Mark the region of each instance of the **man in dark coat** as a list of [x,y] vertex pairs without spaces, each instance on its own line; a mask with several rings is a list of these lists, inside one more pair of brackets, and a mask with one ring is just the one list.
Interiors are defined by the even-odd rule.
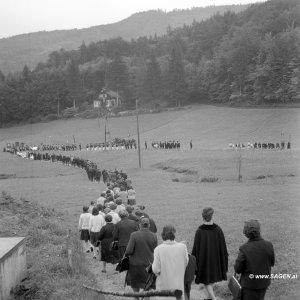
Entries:
[[115,228],[113,236],[114,240],[119,242],[118,243],[119,259],[121,260],[125,252],[131,233],[137,231],[138,229],[137,223],[134,221],[129,219],[128,217],[128,213],[126,210],[122,210],[118,213],[121,219],[115,226]]
[[214,300],[216,299],[213,291],[212,284],[223,280],[227,280],[228,262],[228,254],[224,236],[222,229],[216,224],[212,222],[212,216],[215,211],[211,208],[204,208],[202,214],[204,224],[199,227],[195,235],[192,253],[196,258],[197,264],[197,269],[195,283],[197,284],[201,283],[204,284],[210,299]]
[[275,260],[275,256],[272,243],[265,240],[260,236],[260,223],[256,220],[250,220],[245,223],[243,232],[249,240],[240,247],[238,256],[234,266],[235,272],[241,273],[242,299],[245,300],[263,300],[267,289],[271,282],[271,278],[255,278],[256,275],[266,275],[270,277],[271,271],[271,267],[274,266]]
[[143,218],[141,221],[141,225],[140,230],[131,234],[125,254],[127,256],[129,256],[129,268],[128,273],[126,277],[126,283],[132,287],[133,291],[138,292],[139,290],[144,288],[147,281],[149,275],[146,270],[146,267],[153,263],[153,254],[154,250],[158,243],[156,235],[149,230],[150,222],[148,218]]

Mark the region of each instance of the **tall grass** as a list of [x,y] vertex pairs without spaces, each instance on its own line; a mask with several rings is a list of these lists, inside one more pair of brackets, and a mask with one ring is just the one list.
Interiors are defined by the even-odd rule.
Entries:
[[[83,288],[83,284],[93,285],[95,282],[93,275],[88,269],[78,236],[77,232],[73,232],[68,238],[67,235],[67,230],[70,224],[62,218],[62,214],[48,208],[42,207],[36,203],[28,201],[24,199],[17,200],[3,191],[0,197],[0,213],[1,219],[6,223],[6,232],[0,232],[0,236],[26,236],[26,246],[28,273],[27,278],[18,286],[12,292],[14,298],[19,300],[28,299],[73,299],[104,299],[98,295]],[[69,262],[67,244],[72,253],[71,257],[72,265]]]

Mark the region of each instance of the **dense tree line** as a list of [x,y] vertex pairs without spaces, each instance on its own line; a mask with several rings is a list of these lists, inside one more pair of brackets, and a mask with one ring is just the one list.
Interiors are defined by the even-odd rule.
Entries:
[[43,115],[51,119],[61,114],[65,108],[73,106],[83,110],[96,98],[103,87],[117,91],[123,100],[125,108],[134,107],[136,97],[141,100],[142,105],[150,107],[162,105],[176,106],[192,102],[199,103],[266,104],[295,102],[300,100],[300,5],[298,0],[272,0],[267,2],[253,5],[241,13],[228,12],[223,15],[218,14],[206,21],[193,23],[192,25],[174,29],[169,28],[164,36],[141,37],[129,42],[116,38],[86,45],[84,41],[78,50],[67,51],[63,49],[51,53],[46,63],[39,63],[35,70],[30,70],[25,66],[22,73],[5,75],[0,72],[0,112],[1,123],[28,121],[38,121]]

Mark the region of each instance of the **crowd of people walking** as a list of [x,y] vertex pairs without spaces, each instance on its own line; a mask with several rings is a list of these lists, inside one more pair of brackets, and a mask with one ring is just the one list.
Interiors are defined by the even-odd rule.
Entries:
[[272,142],[258,142],[250,143],[250,142],[243,144],[245,143],[240,143],[232,144],[234,143],[229,143],[229,148],[246,149],[244,148],[251,149],[274,149],[278,150],[291,149],[291,143],[290,141],[286,143],[287,142],[281,141],[283,142],[270,143]]
[[[199,226],[195,234],[191,253],[188,252],[185,242],[176,242],[176,228],[172,225],[165,225],[162,230],[161,235],[163,242],[158,245],[157,228],[155,222],[145,211],[145,207],[127,199],[128,191],[121,188],[116,183],[108,183],[107,188],[96,201],[92,201],[91,206],[84,206],[79,222],[80,237],[83,242],[85,251],[93,250],[93,256],[96,260],[98,252],[103,265],[102,272],[107,273],[106,267],[108,263],[115,264],[125,257],[129,257],[129,266],[124,283],[129,285],[134,292],[151,289],[164,290],[180,290],[184,292],[183,299],[190,299],[191,284],[204,284],[208,299],[216,300],[213,283],[227,280],[228,264],[228,252],[225,237],[221,228],[213,222],[214,208],[204,208],[202,212],[203,224]],[[245,221],[243,232],[249,241],[241,246],[234,265],[234,271],[241,274],[242,300],[263,300],[267,289],[270,284],[270,279],[259,279],[251,280],[250,274],[265,275],[270,275],[271,269],[275,262],[273,245],[260,236],[260,223],[256,220]],[[155,278],[149,286],[149,278],[151,271]]]
[[[152,141],[152,143],[151,144],[153,149],[180,149],[181,145],[179,140],[175,141],[174,140],[172,141]],[[145,147],[147,150],[147,142],[145,142]]]

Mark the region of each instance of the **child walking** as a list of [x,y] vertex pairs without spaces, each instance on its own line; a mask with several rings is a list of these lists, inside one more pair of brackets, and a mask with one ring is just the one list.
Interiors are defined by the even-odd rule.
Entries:
[[91,215],[88,211],[89,207],[87,206],[83,206],[83,213],[80,215],[78,228],[80,233],[80,240],[81,240],[83,244],[83,248],[85,252],[90,252],[90,246],[89,239],[90,241],[89,227]]

